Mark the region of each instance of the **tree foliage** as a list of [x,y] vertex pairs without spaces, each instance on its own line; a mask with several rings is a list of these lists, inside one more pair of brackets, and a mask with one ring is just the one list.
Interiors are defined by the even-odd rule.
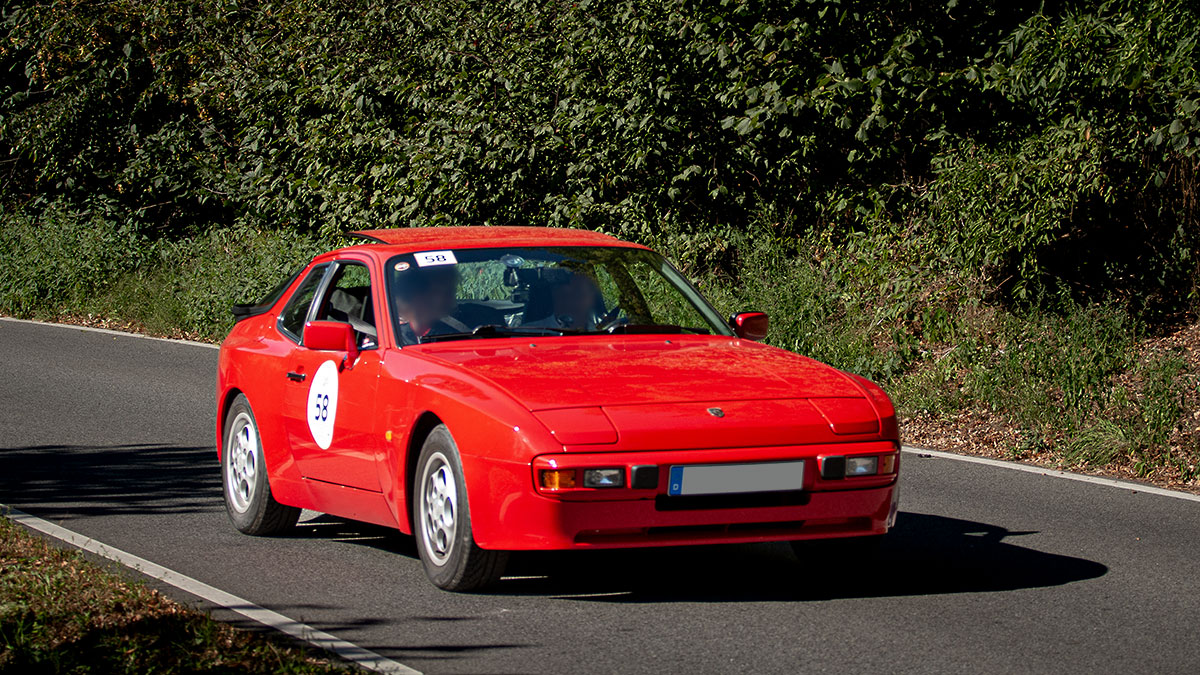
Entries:
[[913,2],[906,0],[581,0],[449,0],[377,3],[360,0],[59,0],[4,9],[0,63],[0,203],[36,223],[40,214],[85,213],[98,201],[129,235],[169,241],[236,225],[330,236],[356,228],[440,224],[547,224],[601,229],[668,248],[685,265],[728,266],[732,236],[752,229],[794,246],[815,231],[837,242],[867,235],[884,260],[899,246],[986,280],[1018,299],[1055,284],[1083,293],[1121,291],[1170,305],[1195,285],[1200,88],[1196,68],[1200,23],[1195,6],[1180,0]]

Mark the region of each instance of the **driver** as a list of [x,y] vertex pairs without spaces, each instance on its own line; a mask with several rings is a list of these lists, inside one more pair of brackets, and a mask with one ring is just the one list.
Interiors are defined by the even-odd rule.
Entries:
[[469,331],[467,326],[451,316],[457,307],[457,292],[459,276],[456,266],[438,266],[426,268],[414,268],[398,274],[395,289],[395,303],[399,329],[399,341],[401,345],[419,344],[426,335]]
[[597,324],[595,311],[599,291],[593,279],[587,273],[566,271],[569,277],[551,288],[553,312],[545,318],[522,324],[522,326],[559,328],[577,330],[594,330]]

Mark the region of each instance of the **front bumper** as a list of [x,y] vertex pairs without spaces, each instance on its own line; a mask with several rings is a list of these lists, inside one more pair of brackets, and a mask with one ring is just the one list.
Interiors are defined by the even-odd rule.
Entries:
[[[472,518],[477,542],[482,548],[506,550],[613,548],[774,541],[885,534],[895,518],[898,474],[824,481],[820,476],[819,463],[824,456],[898,452],[891,441],[810,446],[681,451],[586,453],[560,453],[538,456],[531,465],[475,458],[465,470],[470,477],[474,470],[487,476],[487,485],[472,491]],[[804,484],[792,491],[679,497],[667,495],[668,466],[690,464],[768,462],[777,461],[805,461]],[[659,484],[653,489],[601,489],[555,495],[541,493],[533,483],[540,467],[579,466],[660,466]],[[480,509],[475,493],[484,498],[488,505]]]

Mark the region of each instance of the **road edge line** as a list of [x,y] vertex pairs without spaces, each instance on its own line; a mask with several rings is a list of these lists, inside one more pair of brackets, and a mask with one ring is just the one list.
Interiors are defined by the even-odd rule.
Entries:
[[415,669],[278,613],[183,574],[62,527],[7,505],[0,504],[0,510],[9,520],[99,556],[119,563],[129,568],[231,611],[243,617],[286,634],[320,649],[331,652],[345,660],[371,671],[399,675],[421,675]]
[[[1104,486],[1141,492],[1191,501],[1200,502],[1200,495],[1136,483],[1069,472],[1013,462],[906,446],[901,446],[904,452],[985,465]],[[75,329],[86,331],[214,349],[219,349],[218,345],[188,340],[154,337],[141,334],[87,326],[30,320],[0,316],[0,321]]]
[[31,320],[4,316],[0,316],[0,321],[14,323],[72,329],[116,336],[133,338],[214,349],[219,349],[219,345],[191,340],[159,337],[124,331],[72,324]]
[[945,452],[902,445],[902,451],[913,454],[978,464],[1041,475],[1048,477],[1064,479],[1136,492],[1145,493],[1196,502],[1200,502],[1200,495],[1131,482],[1063,471],[1014,462]]

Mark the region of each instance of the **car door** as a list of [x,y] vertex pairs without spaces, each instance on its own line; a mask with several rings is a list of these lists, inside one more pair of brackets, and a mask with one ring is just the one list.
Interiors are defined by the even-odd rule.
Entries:
[[[348,361],[344,352],[312,350],[304,346],[302,326],[295,336],[299,341],[285,360],[287,382],[282,406],[285,430],[291,451],[301,475],[308,479],[373,491],[380,491],[376,459],[375,402],[382,355],[375,327],[374,296],[371,270],[363,260],[338,260],[331,265],[314,294],[305,321],[336,321],[348,323],[355,329],[360,352],[353,362]],[[289,314],[286,308],[280,321]]]

